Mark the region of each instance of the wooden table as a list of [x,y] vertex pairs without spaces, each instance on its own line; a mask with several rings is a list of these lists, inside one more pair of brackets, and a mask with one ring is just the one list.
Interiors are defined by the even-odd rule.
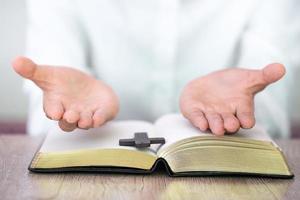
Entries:
[[0,165],[0,199],[61,199],[141,199],[145,200],[152,199],[254,199],[300,199],[300,140],[278,140],[277,142],[282,148],[289,162],[291,168],[295,175],[294,179],[245,178],[241,177],[201,177],[171,178],[163,173],[156,173],[152,175],[133,175],[72,173],[58,174],[37,174],[29,172],[27,168],[31,160],[33,155],[38,148],[42,140],[42,137],[32,137],[24,135],[16,135],[0,134],[0,154],[1,158]]

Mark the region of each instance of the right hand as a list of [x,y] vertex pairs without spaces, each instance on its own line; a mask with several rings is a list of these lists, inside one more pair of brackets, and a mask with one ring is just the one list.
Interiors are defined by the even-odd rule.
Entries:
[[43,91],[43,106],[46,116],[50,119],[59,121],[60,128],[65,131],[72,131],[76,128],[87,129],[94,127],[98,127],[104,124],[105,122],[114,118],[118,112],[119,108],[118,98],[111,88],[102,82],[78,70],[67,67],[59,67],[35,64],[32,60],[24,57],[19,57],[14,60],[12,64],[15,71],[24,78],[31,80]]

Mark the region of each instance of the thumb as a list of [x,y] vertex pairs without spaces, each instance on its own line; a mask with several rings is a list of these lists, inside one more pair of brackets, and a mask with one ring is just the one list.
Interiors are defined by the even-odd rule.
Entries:
[[270,64],[263,68],[262,72],[263,76],[263,78],[265,81],[267,85],[275,82],[279,80],[285,75],[286,71],[284,65],[277,63],[272,63],[274,64]]
[[15,71],[21,76],[28,79],[32,80],[34,77],[35,73],[37,69],[37,65],[31,60],[25,57],[17,57],[17,58],[13,60],[12,65]]
[[12,65],[15,71],[21,76],[27,79],[34,81],[39,87],[43,87],[42,84],[43,83],[46,81],[52,80],[51,79],[52,74],[53,76],[53,67],[51,67],[44,65],[39,65],[35,63],[30,59],[25,57],[17,57],[14,61],[13,59]]
[[266,66],[261,70],[254,70],[249,74],[249,80],[252,80],[252,84],[250,84],[251,91],[255,94],[255,93],[259,92],[264,89],[264,88],[270,84],[275,82],[281,79],[285,74],[285,67],[281,64],[277,63],[273,63]]

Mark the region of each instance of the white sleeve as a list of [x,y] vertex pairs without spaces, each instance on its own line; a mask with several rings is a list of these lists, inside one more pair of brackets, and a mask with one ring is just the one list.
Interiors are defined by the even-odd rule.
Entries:
[[[87,67],[87,47],[88,43],[86,40],[85,33],[76,11],[76,1],[66,0],[28,0],[27,4],[28,14],[28,25],[27,40],[26,55],[37,63],[42,64],[56,65],[73,67],[89,73],[91,70]],[[46,133],[50,127],[57,123],[46,118],[43,111],[42,98],[42,92],[32,81],[25,81],[24,86],[25,91],[29,96],[29,113],[27,125],[27,132],[31,134],[37,134]]]
[[287,73],[283,80],[270,86],[256,96],[255,103],[256,103],[255,110],[257,122],[263,124],[267,130],[271,133],[273,137],[289,137],[290,128],[288,114],[288,88],[290,88],[290,82],[292,77],[293,69],[298,61],[296,61],[296,46],[294,36],[298,33],[300,24],[296,20],[300,18],[295,16],[297,15],[299,8],[299,3],[293,0],[290,1],[282,0],[275,1],[271,0],[263,0],[258,3],[257,8],[254,12],[244,33],[237,51],[239,55],[237,62],[237,66],[256,69],[261,68],[269,63],[278,62],[283,63],[286,67]]

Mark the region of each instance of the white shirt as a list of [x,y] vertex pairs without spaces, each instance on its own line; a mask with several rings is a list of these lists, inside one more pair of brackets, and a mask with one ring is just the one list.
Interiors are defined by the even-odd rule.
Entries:
[[[285,64],[289,71],[293,66],[293,44],[289,39],[297,23],[293,21],[293,15],[298,12],[291,0],[191,0],[45,0],[28,0],[28,7],[29,24],[28,28],[27,55],[39,64],[63,65],[74,67],[92,74],[110,85],[119,96],[121,109],[118,119],[138,119],[153,120],[163,114],[178,111],[178,101],[180,92],[184,85],[194,78],[205,75],[210,72],[230,67],[261,68],[272,62],[280,62]],[[256,113],[257,121],[264,124],[274,136],[289,136],[289,126],[286,105],[288,77],[259,94],[256,99]],[[45,133],[54,123],[46,118],[42,108],[42,92],[31,82],[27,81],[24,86],[30,97],[30,102],[28,122],[28,132],[32,134]]]

